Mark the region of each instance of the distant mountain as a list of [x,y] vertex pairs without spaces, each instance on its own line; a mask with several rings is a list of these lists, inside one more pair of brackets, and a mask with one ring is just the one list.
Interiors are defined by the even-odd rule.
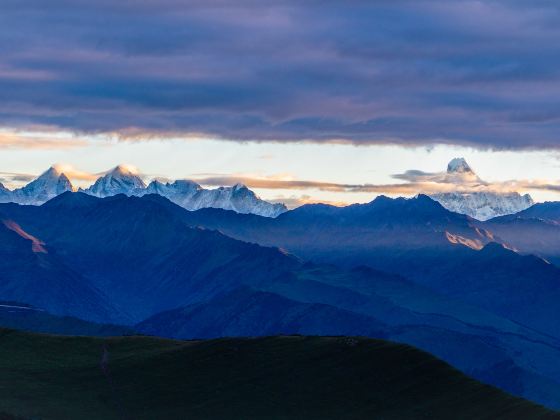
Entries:
[[94,413],[91,418],[202,419],[306,419],[315,420],[380,418],[405,419],[428,418],[437,420],[452,419],[553,419],[559,417],[556,413],[473,380],[433,356],[409,346],[386,341],[347,337],[273,337],[254,339],[242,338],[184,342],[148,337],[95,338],[40,335],[0,329],[2,340],[0,348],[0,388],[4,390],[0,402],[0,412],[31,418],[51,419],[84,418],[84,413]]
[[439,292],[493,312],[526,326],[558,338],[560,338],[560,327],[556,320],[560,318],[560,308],[557,303],[560,299],[560,269],[532,255],[522,256],[497,243],[490,243],[478,252],[466,253],[452,261],[443,262],[437,266],[427,267],[423,273],[413,277],[419,283]]
[[171,183],[165,183],[155,180],[147,188],[143,194],[150,194],[154,193],[165,197],[188,210],[197,210],[203,208],[219,208],[245,214],[254,214],[266,217],[276,217],[287,210],[285,205],[278,203],[275,204],[264,201],[257,197],[255,193],[242,184],[237,184],[232,187],[222,187],[211,190],[205,189],[196,183],[191,181],[184,180]]
[[[197,210],[203,208],[220,208],[246,214],[254,214],[266,217],[276,217],[287,210],[286,205],[279,203],[270,203],[261,199],[252,191],[245,186],[240,184],[229,187],[222,187],[215,189],[205,189],[195,182],[186,180],[178,180],[171,183],[164,183],[154,179],[147,187],[140,175],[133,169],[124,165],[119,165],[96,180],[94,184],[85,189],[78,190],[92,196],[103,198],[123,194],[127,196],[141,196],[149,194],[157,194],[165,197],[188,210]],[[0,203],[12,203],[39,205],[65,192],[74,190],[72,184],[59,167],[54,166],[24,187],[11,191],[0,184]]]
[[24,204],[40,205],[62,193],[73,190],[73,186],[65,174],[58,168],[58,167],[54,166],[39,176],[39,177],[23,187],[10,191],[0,184],[0,202],[14,202]]
[[491,230],[501,237],[507,244],[521,253],[537,255],[559,266],[560,266],[560,202],[548,202],[536,204],[527,209],[515,214],[493,218],[481,224],[481,227]]
[[[183,220],[191,226],[202,226],[212,229],[217,229],[232,237],[269,246],[278,246],[306,259],[339,264],[348,267],[365,264],[373,266],[381,265],[385,271],[394,272],[404,268],[400,262],[409,253],[411,262],[417,259],[424,264],[424,258],[436,260],[450,254],[465,252],[469,249],[480,249],[488,242],[499,240],[467,216],[451,212],[427,196],[420,195],[409,199],[401,198],[393,199],[381,196],[369,203],[338,207],[321,204],[305,205],[285,213],[274,219],[259,218],[251,215],[237,215],[227,212],[208,209],[182,214]],[[414,266],[406,266],[411,272]]]
[[505,193],[485,192],[472,192],[470,193],[442,193],[429,195],[434,199],[439,202],[448,209],[455,212],[468,215],[478,220],[484,221],[498,216],[516,213],[535,204],[529,194],[521,195],[516,192]]
[[515,217],[519,218],[528,219],[532,218],[535,219],[542,219],[542,220],[560,223],[560,202],[546,202],[542,203],[538,203],[516,214]]
[[316,303],[298,302],[277,294],[245,288],[241,288],[224,295],[219,296],[207,302],[193,305],[157,314],[137,325],[138,332],[175,338],[211,338],[297,334],[338,336],[347,334],[374,337],[384,337],[383,330],[385,326],[370,317],[328,305]]
[[[560,316],[556,311],[556,303],[560,298],[560,270],[539,258],[522,256],[506,249],[500,243],[509,244],[493,234],[492,226],[477,222],[466,216],[450,212],[428,197],[421,195],[411,199],[379,197],[369,204],[348,206],[343,208],[321,205],[303,206],[271,220],[208,210],[183,214],[184,219],[188,224],[215,229],[236,238],[269,246],[278,246],[304,259],[324,263],[333,263],[346,268],[362,265],[402,275],[439,293],[453,296],[559,338],[560,330],[552,320]],[[532,302],[540,301],[536,308]]]
[[[467,193],[457,192],[430,194],[430,197],[439,202],[447,209],[454,212],[468,215],[478,220],[483,221],[498,216],[516,213],[529,207],[535,204],[529,194],[521,195],[516,192],[503,193],[488,191],[476,191]],[[466,180],[472,182],[483,184],[482,182],[463,158],[455,158],[448,164],[447,171],[447,177],[454,178],[458,181]]]
[[119,165],[95,181],[93,185],[82,191],[88,194],[98,197],[106,197],[120,194],[124,194],[128,196],[140,194],[146,187],[146,185],[136,172],[125,166]]
[[118,166],[95,182],[92,186],[84,190],[85,193],[99,197],[105,197],[123,194],[130,196],[140,196],[148,194],[157,194],[165,197],[188,210],[197,210],[203,208],[218,208],[235,211],[239,213],[250,213],[268,217],[276,217],[288,209],[282,204],[272,204],[258,198],[253,191],[242,185],[238,184],[232,187],[222,187],[212,190],[205,189],[195,182],[186,180],[179,180],[172,183],[163,183],[155,179],[147,187],[140,176],[133,171],[123,166]]
[[11,328],[21,330],[53,334],[91,336],[112,336],[129,335],[133,333],[132,329],[125,327],[107,324],[100,324],[89,322],[73,317],[52,315],[43,309],[37,308],[33,306],[16,302],[10,302],[0,301],[0,325],[5,328]]

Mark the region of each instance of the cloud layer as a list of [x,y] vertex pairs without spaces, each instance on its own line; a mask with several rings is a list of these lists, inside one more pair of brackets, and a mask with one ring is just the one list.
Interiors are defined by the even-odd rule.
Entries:
[[188,0],[87,1],[83,0],[5,0],[0,3],[0,126],[18,128],[45,126],[75,132],[111,133],[136,138],[156,136],[211,136],[234,140],[393,143],[408,145],[440,143],[471,145],[484,148],[554,148],[560,146],[560,48],[559,5],[551,0],[507,0],[465,1],[448,0],[351,2],[285,0],[273,3],[243,0],[237,2]]
[[[453,192],[465,193],[484,192],[494,192],[503,193],[537,191],[560,192],[560,184],[544,180],[516,180],[489,182],[482,180],[475,173],[452,174],[445,172],[438,172],[430,173],[417,170],[409,170],[404,173],[391,175],[394,179],[401,182],[385,184],[353,184],[335,183],[307,180],[281,179],[274,177],[257,177],[238,175],[221,175],[193,178],[199,183],[206,186],[212,186],[233,185],[237,183],[241,183],[251,188],[275,190],[314,190],[343,193],[363,193],[401,195],[414,195],[419,193],[430,194]],[[310,195],[301,196],[301,203],[315,202]],[[291,201],[297,197],[291,197]]]

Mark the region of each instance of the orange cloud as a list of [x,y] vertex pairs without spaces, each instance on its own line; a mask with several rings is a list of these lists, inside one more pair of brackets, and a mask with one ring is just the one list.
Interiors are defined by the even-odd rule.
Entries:
[[442,174],[420,174],[416,177],[409,173],[405,176],[397,175],[393,177],[406,181],[400,183],[378,184],[352,184],[305,180],[284,179],[279,177],[257,177],[242,175],[221,175],[201,177],[194,180],[204,186],[213,186],[232,185],[239,183],[246,185],[250,188],[289,190],[315,190],[345,193],[368,193],[379,194],[412,195],[420,193],[431,194],[450,192],[458,192],[467,193],[487,191],[498,192],[516,192],[535,190],[542,190],[560,192],[560,182],[556,184],[549,181],[537,180],[515,180],[487,183],[478,178],[466,177],[446,177]]
[[47,134],[35,134],[11,132],[0,132],[0,149],[68,149],[80,147],[84,147],[87,143],[85,140],[77,138],[51,136]]

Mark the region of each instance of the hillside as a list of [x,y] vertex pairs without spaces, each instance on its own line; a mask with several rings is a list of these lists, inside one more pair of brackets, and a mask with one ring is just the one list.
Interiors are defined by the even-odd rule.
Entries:
[[204,419],[311,419],[416,418],[495,419],[560,418],[553,412],[470,379],[446,364],[425,353],[408,346],[377,340],[345,338],[287,337],[252,339],[228,339],[193,342],[170,341],[146,337],[129,337],[108,339],[50,336],[0,330],[0,387],[2,391],[0,411],[19,416],[47,419],[73,418],[88,419],[112,418],[159,419],[189,418]]

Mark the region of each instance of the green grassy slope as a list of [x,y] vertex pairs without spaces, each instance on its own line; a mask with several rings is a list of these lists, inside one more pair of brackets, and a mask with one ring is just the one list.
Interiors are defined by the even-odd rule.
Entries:
[[448,365],[427,354],[407,346],[369,339],[290,337],[252,339],[228,339],[193,342],[173,341],[147,337],[98,338],[49,336],[0,329],[0,412],[26,417],[49,419],[318,419],[408,419],[421,418],[508,419],[559,418],[555,414],[540,407],[469,379]]

